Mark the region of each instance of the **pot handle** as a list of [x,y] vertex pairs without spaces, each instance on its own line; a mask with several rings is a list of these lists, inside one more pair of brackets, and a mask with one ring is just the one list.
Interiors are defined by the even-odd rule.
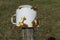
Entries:
[[13,21],[13,17],[17,15],[15,13],[11,18],[11,23],[16,25],[17,24]]

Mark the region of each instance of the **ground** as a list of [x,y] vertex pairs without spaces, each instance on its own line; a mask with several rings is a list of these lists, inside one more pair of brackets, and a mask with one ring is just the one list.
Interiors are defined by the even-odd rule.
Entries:
[[34,37],[35,40],[47,40],[47,38],[51,37],[51,36],[56,38],[56,40],[60,40],[60,0],[0,0],[0,40],[22,40],[21,31],[21,29],[12,24],[10,19],[13,14],[15,14],[15,12],[19,5],[28,4],[34,6],[36,6],[38,10],[37,9],[39,19],[40,21],[40,27],[39,28],[35,28]]

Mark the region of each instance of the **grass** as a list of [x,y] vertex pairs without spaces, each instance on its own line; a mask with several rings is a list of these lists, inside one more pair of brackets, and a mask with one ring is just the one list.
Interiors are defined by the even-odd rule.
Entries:
[[10,19],[13,14],[15,14],[15,12],[19,5],[25,4],[29,4],[33,6],[36,6],[38,8],[37,12],[38,10],[38,15],[40,22],[40,27],[35,29],[35,34],[34,32],[35,40],[47,40],[48,37],[52,36],[56,38],[56,40],[60,40],[60,0],[31,0],[33,1],[28,0],[24,1],[26,0],[0,0],[0,40],[22,40],[21,33],[21,29],[12,24],[11,23]]

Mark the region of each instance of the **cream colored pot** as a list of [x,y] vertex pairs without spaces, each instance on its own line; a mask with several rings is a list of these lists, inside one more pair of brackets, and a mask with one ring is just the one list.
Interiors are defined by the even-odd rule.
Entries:
[[[33,22],[35,23],[36,22],[38,21],[36,20],[35,19],[36,19],[37,15],[37,12],[33,9],[31,5],[22,5],[17,8],[19,9],[16,9],[16,14],[15,14],[11,17],[11,21],[13,25],[14,24],[19,27],[33,27],[33,23]],[[16,23],[13,22],[13,17],[16,16]],[[35,21],[35,22],[34,22],[34,20],[35,20]]]

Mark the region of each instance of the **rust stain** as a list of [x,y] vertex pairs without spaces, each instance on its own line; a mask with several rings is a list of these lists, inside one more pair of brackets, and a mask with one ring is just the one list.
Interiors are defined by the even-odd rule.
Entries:
[[37,17],[36,17],[34,21],[32,21],[32,23],[33,27],[37,27],[39,25],[39,21]]
[[20,9],[23,7],[18,7]]
[[[39,21],[37,17],[31,22],[32,28],[35,28],[39,26]],[[20,23],[19,21],[19,25],[21,26],[18,27],[25,28],[29,26],[23,22],[27,19],[24,17],[23,17],[21,21]]]
[[37,10],[37,8],[35,7],[33,7],[30,9]]
[[23,27],[21,28],[26,27],[28,26],[25,24],[24,25],[24,21],[27,19],[25,17],[22,17],[21,23],[20,21],[19,24],[20,26],[18,27]]

